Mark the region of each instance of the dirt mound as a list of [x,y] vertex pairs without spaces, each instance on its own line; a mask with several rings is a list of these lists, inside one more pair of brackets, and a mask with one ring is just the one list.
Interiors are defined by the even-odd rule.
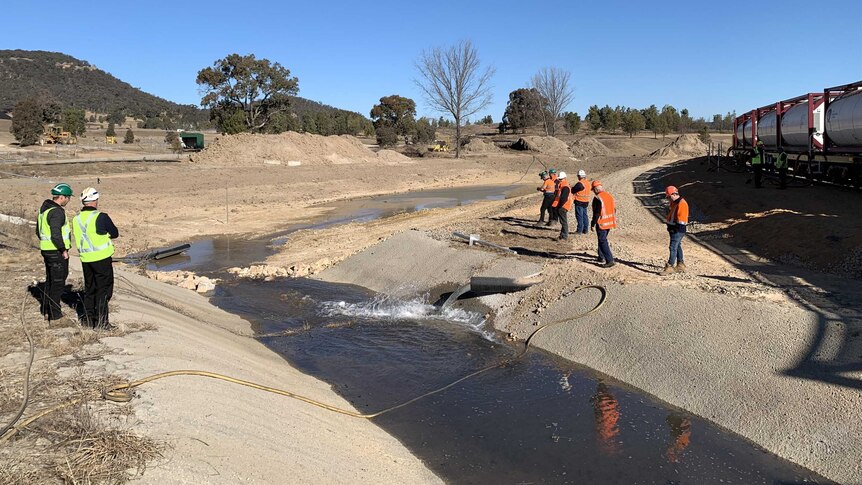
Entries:
[[571,144],[571,151],[576,158],[586,158],[605,155],[610,155],[610,149],[606,146],[591,136],[587,136]]
[[548,136],[523,136],[510,147],[519,150],[528,150],[550,155],[570,157],[569,147],[566,143],[554,137]]
[[705,155],[707,151],[707,145],[702,142],[697,135],[691,134],[685,134],[678,137],[672,142],[650,154],[650,158],[670,158],[679,157],[679,158]]
[[493,143],[480,138],[473,138],[463,146],[463,151],[474,154],[481,154],[498,153],[502,151]]
[[408,158],[396,153],[388,151],[381,156],[367,148],[357,139],[349,135],[333,136],[325,136],[292,132],[287,132],[277,135],[253,134],[246,133],[234,135],[219,136],[203,151],[192,158],[193,162],[202,164],[242,166],[268,164],[295,166],[296,165],[326,165],[360,163],[375,163],[379,162],[390,163],[403,161],[408,162]]

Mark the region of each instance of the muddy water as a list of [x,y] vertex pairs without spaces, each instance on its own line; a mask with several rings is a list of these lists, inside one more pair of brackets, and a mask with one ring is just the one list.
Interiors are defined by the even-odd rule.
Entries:
[[[374,419],[375,423],[397,438],[444,480],[457,483],[619,483],[668,484],[739,483],[743,484],[830,483],[808,471],[768,453],[702,419],[673,408],[623,384],[539,350],[531,350],[523,358],[463,382],[450,389]],[[261,341],[302,371],[326,381],[359,410],[369,412],[383,409],[444,385],[479,368],[508,359],[521,350],[500,340],[479,309],[439,311],[424,296],[404,302],[382,298],[363,288],[290,278],[269,282],[228,280],[216,290],[211,302],[252,321]],[[195,243],[186,258],[171,258],[161,263],[164,269],[194,269],[203,273],[263,260],[277,243],[295,230],[383,217],[405,211],[464,204],[474,200],[501,198],[514,187],[479,187],[378,197],[338,204],[320,220],[287,228],[274,239],[247,240],[220,238]]]
[[[614,483],[673,484],[738,483],[742,484],[829,483],[813,473],[780,459],[702,419],[669,406],[613,380],[539,350],[530,350],[524,358],[463,382],[450,389],[374,419],[375,423],[397,438],[444,480],[456,483]],[[277,281],[232,283],[220,287],[212,302],[255,323],[260,340],[304,372],[324,380],[362,412],[375,412],[442,386],[481,367],[508,359],[520,350],[500,340],[479,313],[456,309],[442,313],[421,297],[408,302],[382,298],[362,288],[299,279]]]
[[428,209],[460,206],[483,200],[501,200],[509,196],[521,194],[533,189],[529,186],[517,185],[489,185],[419,191],[332,202],[313,207],[327,209],[323,215],[308,222],[290,223],[282,230],[268,237],[251,239],[234,236],[208,238],[192,242],[191,247],[184,255],[169,258],[149,264],[148,269],[172,270],[209,271],[236,266],[242,267],[265,260],[274,251],[274,247],[284,243],[294,231],[306,229],[319,229],[351,222],[365,222],[398,214]]

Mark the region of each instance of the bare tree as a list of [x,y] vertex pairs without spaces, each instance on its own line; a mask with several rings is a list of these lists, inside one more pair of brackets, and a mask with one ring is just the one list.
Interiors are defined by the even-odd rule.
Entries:
[[556,67],[544,67],[532,79],[532,87],[536,89],[546,101],[545,108],[543,112],[546,134],[553,136],[555,133],[555,123],[561,116],[566,107],[570,104],[574,97],[573,88],[569,85],[571,73]]
[[496,70],[491,66],[481,69],[477,51],[470,41],[462,41],[458,44],[448,48],[436,48],[423,52],[416,64],[421,78],[414,81],[422,90],[427,103],[437,111],[450,114],[454,118],[456,130],[455,142],[456,150],[456,158],[460,157],[462,120],[467,119],[491,103],[490,80]]

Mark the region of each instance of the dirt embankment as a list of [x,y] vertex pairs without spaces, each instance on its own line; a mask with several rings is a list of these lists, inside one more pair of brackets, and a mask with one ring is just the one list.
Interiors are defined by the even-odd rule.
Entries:
[[651,153],[649,157],[657,159],[675,159],[696,157],[706,155],[707,151],[707,145],[701,141],[697,135],[691,134],[685,134],[680,136],[665,146]]
[[224,135],[216,137],[204,151],[192,157],[193,162],[205,165],[235,166],[273,164],[283,164],[292,166],[307,165],[333,165],[357,163],[411,163],[410,159],[389,149],[376,154],[354,137],[346,135],[336,136],[325,136],[292,132],[287,132],[277,135],[251,134]]
[[551,156],[562,157],[572,157],[567,144],[558,138],[549,136],[521,136],[512,146],[513,149],[520,150],[526,150]]
[[603,156],[611,154],[611,150],[592,136],[586,136],[572,143],[570,148],[573,155],[581,160],[589,157]]

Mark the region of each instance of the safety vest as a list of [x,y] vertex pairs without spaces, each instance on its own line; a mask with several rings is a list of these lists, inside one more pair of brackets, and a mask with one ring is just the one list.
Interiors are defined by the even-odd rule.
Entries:
[[787,168],[787,154],[783,152],[779,153],[775,167],[778,169],[783,169]]
[[543,193],[546,194],[554,193],[555,191],[555,186],[554,181],[549,178],[545,179],[541,188]]
[[561,195],[562,189],[566,187],[570,188],[570,192],[569,196],[565,202],[562,207],[568,211],[571,211],[573,202],[573,196],[571,192],[571,187],[568,182],[568,179],[562,179],[559,185],[560,196]]
[[762,161],[759,150],[755,149],[754,154],[751,160],[751,164],[754,165],[761,165]]
[[687,224],[689,213],[689,207],[686,201],[681,197],[675,201],[671,201],[666,220],[668,224]]
[[588,203],[590,194],[590,183],[587,177],[579,180],[583,187],[581,190],[574,194],[575,200],[579,202]]
[[[48,213],[57,207],[51,207],[39,214],[37,221],[40,243],[40,250],[46,251],[53,250],[59,250],[54,244],[51,239],[51,230],[48,221]],[[62,238],[64,242],[65,246],[64,250],[71,248],[71,240],[70,229],[68,221],[65,217],[65,212],[64,215],[64,223],[61,230]]]
[[601,192],[595,195],[601,200],[601,211],[596,225],[601,229],[606,230],[616,228],[615,210],[614,199],[608,192]]
[[80,257],[81,262],[86,263],[100,261],[106,259],[114,254],[114,246],[108,234],[102,235],[96,233],[96,220],[100,212],[96,210],[82,212],[74,218],[75,236],[75,241]]
[[559,202],[560,192],[561,191],[560,186],[561,180],[556,178],[554,179],[555,187],[554,193],[555,195],[554,200],[552,204],[552,207],[557,207]]

